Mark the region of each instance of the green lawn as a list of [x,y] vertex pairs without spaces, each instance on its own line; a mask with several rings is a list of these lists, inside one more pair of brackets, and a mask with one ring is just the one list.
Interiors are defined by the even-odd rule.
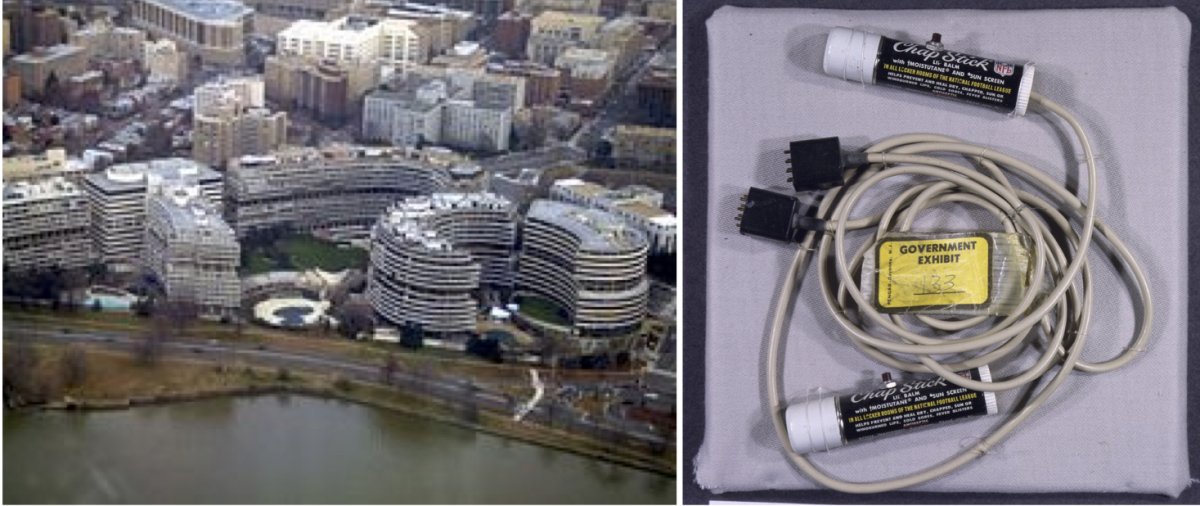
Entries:
[[557,304],[545,298],[530,296],[524,296],[518,301],[520,312],[532,318],[556,325],[570,325],[570,321],[566,317],[563,312]]
[[286,260],[283,260],[269,251],[270,247],[255,248],[244,256],[245,261],[243,267],[248,274],[257,274],[274,270],[306,270],[312,268],[318,268],[328,271],[338,271],[348,268],[366,269],[368,253],[364,250],[346,246],[340,247],[336,244],[318,239],[308,235],[291,235],[278,241],[272,246],[282,252]]

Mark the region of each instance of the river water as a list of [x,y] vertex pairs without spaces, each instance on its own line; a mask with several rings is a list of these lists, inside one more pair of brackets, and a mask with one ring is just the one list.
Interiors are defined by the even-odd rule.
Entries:
[[676,480],[655,474],[424,419],[345,402],[294,395],[273,395],[220,399],[102,412],[6,412],[3,417],[4,503],[362,503],[673,503]]

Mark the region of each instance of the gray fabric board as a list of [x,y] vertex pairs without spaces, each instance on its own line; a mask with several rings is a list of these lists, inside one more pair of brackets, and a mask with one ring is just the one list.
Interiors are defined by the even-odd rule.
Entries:
[[[833,26],[849,26],[918,42],[939,31],[948,48],[1015,61],[1034,61],[1038,68],[1034,89],[1067,106],[1081,118],[1097,150],[1099,169],[1099,216],[1129,244],[1151,280],[1155,305],[1155,337],[1149,349],[1126,369],[1098,376],[1076,374],[1043,410],[997,449],[955,474],[915,489],[929,491],[1057,492],[1078,491],[1178,494],[1188,483],[1186,431],[1187,59],[1191,25],[1175,8],[1021,11],[916,11],[756,10],[725,7],[707,22],[710,58],[708,239],[704,441],[695,461],[697,483],[713,491],[814,488],[783,460],[764,408],[763,367],[766,331],[780,276],[794,252],[789,246],[739,235],[733,226],[738,197],[751,185],[786,189],[782,151],[790,139],[837,135],[849,146],[861,146],[890,135],[925,131],[952,135],[1013,154],[1078,187],[1081,173],[1072,140],[1040,114],[1014,119],[992,110],[879,86],[864,86],[834,79],[819,72],[825,32]],[[825,310],[813,275],[802,287],[792,318],[785,361],[786,396],[800,399],[810,388],[847,389],[884,370],[853,348]],[[814,458],[822,467],[844,478],[867,479],[893,476],[949,456],[1000,421],[986,418],[841,448]],[[1133,331],[1132,308],[1125,285],[1096,253],[1097,321],[1085,359],[1100,359],[1117,354]],[[934,216],[925,226],[960,226],[963,216]],[[1002,411],[1016,401],[1010,393],[1001,397]]]

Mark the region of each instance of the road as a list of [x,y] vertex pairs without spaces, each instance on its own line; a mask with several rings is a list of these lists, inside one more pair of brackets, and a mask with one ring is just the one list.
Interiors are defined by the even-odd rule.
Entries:
[[625,113],[636,106],[636,85],[650,68],[650,63],[654,56],[672,42],[675,36],[671,35],[658,42],[655,51],[644,51],[630,64],[622,75],[615,79],[603,99],[604,106],[596,116],[586,122],[570,139],[569,145],[582,149],[590,156],[594,155],[596,146],[605,131],[619,123]]
[[[321,374],[337,374],[352,380],[383,385],[380,364],[360,362],[314,354],[268,349],[252,343],[215,342],[192,339],[176,339],[163,342],[163,354],[219,363],[239,360],[259,366],[290,369]],[[473,405],[510,416],[519,401],[502,392],[465,380],[437,376],[432,373],[401,369],[394,374],[394,385],[415,389],[424,394],[447,401]],[[646,444],[674,446],[674,441],[664,441],[664,437],[648,426],[623,424],[621,428],[587,419],[574,410],[561,407],[554,409],[539,404],[524,419],[610,440],[633,439]],[[16,322],[6,322],[4,329],[5,340],[19,334],[37,341],[81,343],[111,350],[132,353],[140,339],[121,332],[64,329]]]

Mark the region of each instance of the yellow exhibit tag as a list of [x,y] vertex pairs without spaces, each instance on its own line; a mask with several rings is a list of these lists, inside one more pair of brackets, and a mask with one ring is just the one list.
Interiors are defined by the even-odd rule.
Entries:
[[985,234],[958,234],[933,238],[899,237],[884,239],[877,244],[876,256],[878,268],[876,298],[878,307],[883,311],[945,308],[956,306],[981,306],[990,302],[991,250],[991,238]]

